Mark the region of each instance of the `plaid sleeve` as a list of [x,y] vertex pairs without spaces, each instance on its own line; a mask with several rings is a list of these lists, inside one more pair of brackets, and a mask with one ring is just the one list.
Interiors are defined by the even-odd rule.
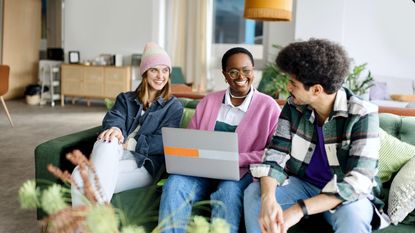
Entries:
[[[357,117],[354,123],[351,127],[350,144],[349,156],[348,156],[345,168],[346,170],[344,178],[339,180],[337,184],[337,191],[336,195],[347,203],[369,195],[376,184],[375,182],[375,178],[378,168],[379,150],[380,146],[379,135],[379,120],[377,112],[373,112],[360,117]],[[327,186],[321,191],[326,192]]]

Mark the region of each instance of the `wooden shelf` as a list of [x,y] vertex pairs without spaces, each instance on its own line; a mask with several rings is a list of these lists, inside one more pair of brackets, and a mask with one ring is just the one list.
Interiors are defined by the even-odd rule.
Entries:
[[102,99],[106,98],[115,99],[119,93],[129,91],[131,90],[131,80],[130,67],[97,66],[74,65],[70,64],[65,64],[61,66],[61,106],[64,106],[64,96],[79,97],[89,99],[93,98]]

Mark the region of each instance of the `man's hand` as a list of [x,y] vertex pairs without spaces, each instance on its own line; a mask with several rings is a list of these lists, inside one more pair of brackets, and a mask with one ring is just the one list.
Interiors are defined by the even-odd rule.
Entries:
[[[304,200],[304,203],[307,209],[308,214],[311,215],[324,212],[337,207],[342,201],[334,195],[323,194],[319,194],[311,198]],[[302,210],[299,204],[294,204],[289,208],[284,211],[283,215],[284,223],[284,227],[286,231],[291,227],[299,222],[304,215]]]
[[[295,204],[284,211],[278,203],[275,196],[278,184],[276,180],[271,177],[265,176],[260,178],[261,192],[261,209],[259,215],[259,224],[263,233],[284,233],[291,227],[300,221],[303,216],[303,213],[300,206]],[[333,195],[323,194],[319,194],[311,198],[304,200],[307,209],[308,215],[319,213],[332,209],[342,203],[342,200]]]
[[260,212],[259,221],[260,226],[263,233],[281,233],[285,232],[284,225],[283,212],[281,207],[277,202],[275,198],[275,193],[270,193],[272,194],[261,196],[261,208]]
[[296,224],[300,221],[303,216],[303,213],[300,206],[298,204],[294,204],[294,205],[287,209],[283,212],[284,225],[285,231],[288,231],[288,229]]
[[120,145],[121,143],[122,145],[124,138],[120,129],[116,127],[112,127],[112,128],[106,130],[101,133],[98,137],[99,140],[109,141],[113,138],[115,137],[118,141]]

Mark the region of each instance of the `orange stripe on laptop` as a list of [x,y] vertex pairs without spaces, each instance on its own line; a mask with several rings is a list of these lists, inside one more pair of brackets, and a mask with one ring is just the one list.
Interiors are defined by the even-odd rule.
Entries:
[[197,149],[185,148],[174,147],[168,146],[164,146],[164,151],[166,155],[178,156],[195,157],[199,157],[199,152]]

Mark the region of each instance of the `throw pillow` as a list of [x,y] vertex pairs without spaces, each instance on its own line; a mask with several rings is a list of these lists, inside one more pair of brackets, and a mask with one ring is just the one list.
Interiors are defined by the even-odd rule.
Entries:
[[415,155],[415,146],[412,145],[405,142],[401,141],[395,137],[389,134],[380,128],[379,130],[380,136],[379,164],[379,170],[378,175],[382,182],[385,182],[391,179],[392,174],[396,173],[403,165]]
[[395,177],[392,182],[391,187],[389,194],[388,205],[388,214],[390,218],[392,223],[396,225],[400,222],[403,221],[406,216],[415,209],[415,177],[414,179],[415,171],[415,158],[412,158],[403,166]]
[[369,99],[372,100],[383,100],[387,99],[388,95],[387,90],[387,83],[385,82],[374,81],[373,84],[374,85],[370,88],[369,95]]

